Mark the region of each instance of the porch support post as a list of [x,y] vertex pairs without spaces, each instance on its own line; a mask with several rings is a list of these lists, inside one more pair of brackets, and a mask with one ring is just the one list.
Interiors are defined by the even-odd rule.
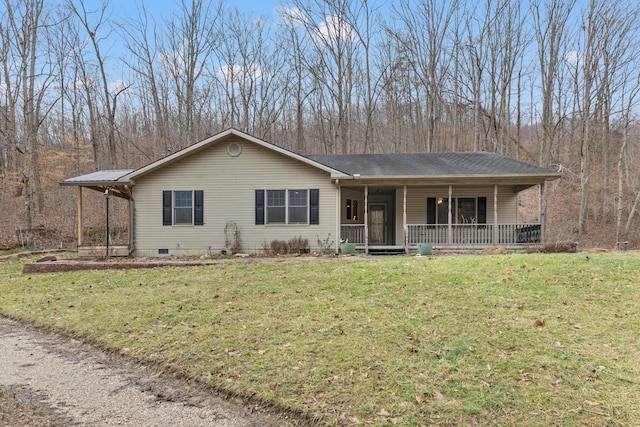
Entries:
[[403,240],[405,252],[407,255],[409,252],[408,234],[407,217],[407,187],[405,184],[404,188],[403,201]]
[[448,225],[447,242],[450,246],[453,242],[452,227],[452,185],[449,185],[448,194]]
[[82,186],[78,186],[78,190],[77,213],[78,217],[77,224],[77,245],[78,247],[82,246],[83,240],[83,215],[82,192]]
[[498,245],[498,239],[499,235],[498,230],[498,185],[494,183],[494,204],[493,208],[494,208],[493,235],[493,243],[494,245]]
[[337,242],[335,250],[336,256],[339,252],[339,249],[341,237],[341,188],[340,183],[338,179],[336,179],[336,219],[335,217],[336,223],[336,242]]
[[368,203],[368,186],[365,186],[364,191],[364,231],[365,251],[365,255],[368,255],[368,247],[369,243],[368,232],[368,212],[369,208]]
[[539,185],[539,220],[541,229],[540,230],[540,243],[544,245],[545,239],[546,207],[545,184],[544,182]]

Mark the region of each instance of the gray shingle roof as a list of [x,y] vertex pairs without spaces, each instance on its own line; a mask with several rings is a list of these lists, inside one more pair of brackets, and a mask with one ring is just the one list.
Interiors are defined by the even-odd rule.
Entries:
[[462,153],[423,153],[401,154],[358,154],[336,155],[311,155],[306,157],[350,175],[359,174],[363,177],[447,177],[500,176],[560,176],[553,171],[488,152],[466,152]]

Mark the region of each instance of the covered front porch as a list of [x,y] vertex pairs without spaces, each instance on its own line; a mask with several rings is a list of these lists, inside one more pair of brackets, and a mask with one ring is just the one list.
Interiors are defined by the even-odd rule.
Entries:
[[534,185],[471,185],[465,184],[442,186],[427,186],[415,185],[387,186],[365,185],[360,187],[346,186],[340,190],[340,241],[354,244],[366,253],[391,250],[409,253],[420,243],[429,243],[437,250],[475,250],[499,245],[514,250],[541,246],[544,241],[544,183],[537,185],[537,217],[523,222],[518,212],[519,204],[518,196],[521,191]]

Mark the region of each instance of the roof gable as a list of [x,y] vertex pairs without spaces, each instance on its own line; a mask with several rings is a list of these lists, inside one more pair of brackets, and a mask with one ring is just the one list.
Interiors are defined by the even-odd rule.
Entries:
[[222,142],[231,137],[236,137],[284,155],[325,171],[331,174],[332,178],[340,178],[346,176],[343,172],[334,169],[329,166],[280,147],[232,128],[224,131],[182,149],[170,155],[135,170],[120,178],[122,180],[132,180],[136,178],[178,161],[199,151],[215,144]]

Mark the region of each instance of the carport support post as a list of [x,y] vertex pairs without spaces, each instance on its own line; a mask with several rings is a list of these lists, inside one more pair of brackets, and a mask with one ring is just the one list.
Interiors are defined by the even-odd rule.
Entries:
[[77,226],[77,245],[78,247],[82,246],[83,240],[83,215],[82,192],[82,187],[78,185],[78,192],[77,213],[78,217]]
[[110,193],[109,189],[106,189],[104,193],[105,200],[106,204],[106,251],[105,256],[108,257],[109,255],[109,203]]

